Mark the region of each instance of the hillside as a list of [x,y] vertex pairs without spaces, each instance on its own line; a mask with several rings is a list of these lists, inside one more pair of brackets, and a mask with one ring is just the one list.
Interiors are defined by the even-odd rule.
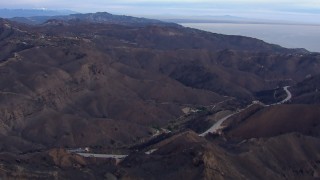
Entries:
[[296,84],[293,88],[293,90],[295,97],[292,102],[293,103],[313,104],[319,104],[320,102],[320,91],[319,93],[320,87],[320,75],[316,75],[314,76],[310,76],[308,77],[304,80]]
[[318,105],[275,105],[277,106],[268,107],[258,111],[246,119],[242,120],[242,122],[235,126],[226,130],[226,135],[232,137],[247,138],[245,139],[253,138],[270,137],[277,136],[283,134],[289,133],[296,132],[310,136],[314,136],[319,137],[320,110]]
[[[299,49],[288,49],[249,37],[221,35],[152,20],[123,16],[118,16],[107,13],[88,14],[64,16],[60,18],[49,19],[38,25],[22,24],[5,19],[0,19],[0,140],[0,167],[3,171],[0,177],[25,178],[102,179],[106,177],[129,179],[151,179],[156,175],[155,179],[234,179],[238,177],[245,179],[279,179],[310,178],[319,176],[319,107],[313,93],[317,93],[320,55]],[[122,161],[109,158],[83,157],[67,151],[83,147],[89,147],[92,153],[113,154],[125,154],[129,156]],[[201,137],[193,131],[201,134],[227,115],[226,127],[217,133]],[[273,103],[281,102],[288,94],[283,86],[289,86],[293,96],[290,101],[274,105]],[[288,147],[293,151],[288,154]],[[76,178],[73,174],[80,174]],[[149,154],[144,152],[152,150]]]
[[[227,142],[211,142],[198,137],[197,134],[187,132],[168,139],[166,143],[160,146],[159,149],[150,155],[146,155],[138,154],[130,156],[120,164],[124,167],[126,172],[123,179],[224,179],[310,179],[318,177],[319,169],[319,163],[318,159],[320,146],[318,138],[303,136],[296,134],[289,134],[268,139],[256,139],[240,143],[226,143],[229,145],[219,145]],[[290,152],[286,151],[290,148]]]
[[86,158],[73,154],[70,154],[62,149],[53,149],[49,151],[30,153],[22,155],[6,154],[4,153],[0,154],[1,167],[0,176],[8,178],[12,177],[19,178],[52,178],[103,179],[107,178],[120,179],[197,179],[274,179],[313,179],[319,177],[320,160],[318,159],[320,150],[319,138],[305,136],[293,133],[267,139],[253,139],[248,141],[238,142],[229,142],[217,141],[211,141],[198,137],[198,135],[192,132],[185,132],[172,137],[156,145],[158,149],[150,155],[139,153],[133,153],[123,161],[118,164],[113,160],[108,159]]
[[[111,128],[105,125],[106,129],[101,130],[100,134],[108,134],[108,140],[104,141],[105,146],[111,146],[110,142],[116,141],[121,145],[135,142],[151,133],[153,127],[166,126],[168,122],[183,115],[182,109],[186,107],[198,107],[210,105],[226,100],[230,96],[239,100],[249,102],[255,98],[255,92],[261,90],[300,80],[308,74],[315,74],[318,70],[314,65],[320,63],[320,58],[316,55],[297,52],[293,55],[294,50],[271,45],[251,38],[213,34],[197,30],[171,26],[153,26],[139,27],[105,24],[94,24],[83,22],[73,24],[30,26],[20,25],[2,19],[1,36],[2,61],[0,70],[3,75],[1,81],[1,95],[2,133],[6,134],[14,130],[23,133],[24,138],[51,147],[62,146],[75,146],[101,144],[100,135],[92,135],[96,138],[87,143],[84,137],[91,137],[91,130],[99,124],[112,123],[116,128]],[[123,122],[133,128],[131,132],[138,132],[129,135],[125,127],[121,128]],[[50,128],[54,120],[48,117],[55,117],[58,124],[56,130]],[[92,124],[92,129],[86,125],[84,130],[79,122]],[[112,129],[118,129],[119,135],[107,133]],[[291,78],[292,82],[283,80]],[[100,123],[89,123],[94,120]],[[144,127],[142,132],[140,126]],[[41,134],[41,139],[37,138]]]

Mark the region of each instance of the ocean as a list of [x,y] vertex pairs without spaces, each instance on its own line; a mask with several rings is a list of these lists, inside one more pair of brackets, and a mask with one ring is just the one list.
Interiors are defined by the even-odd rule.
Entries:
[[287,48],[304,48],[312,52],[320,52],[320,25],[302,25],[280,24],[246,24],[218,23],[180,23],[181,25],[194,28],[212,32],[221,34],[232,35],[239,35],[251,37],[263,40],[263,41],[274,44],[277,44]]

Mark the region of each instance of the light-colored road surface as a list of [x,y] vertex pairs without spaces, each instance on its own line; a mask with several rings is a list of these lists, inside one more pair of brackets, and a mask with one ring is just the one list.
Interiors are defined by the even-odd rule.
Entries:
[[126,155],[121,155],[105,154],[100,154],[84,153],[76,153],[79,155],[84,157],[88,157],[103,158],[109,158],[118,159],[122,159],[128,156]]
[[[128,156],[129,155],[123,155],[107,154],[102,154],[86,153],[75,153],[77,154],[84,157],[91,158],[103,158],[107,159],[110,158],[118,160],[122,160]],[[146,152],[144,153],[148,155],[149,155],[156,151],[158,149],[152,149]]]
[[291,100],[292,96],[291,92],[287,89],[291,86],[285,86],[283,89],[286,91],[287,95],[287,97],[283,100],[280,102],[282,104],[290,100]]
[[[219,130],[223,128],[222,123],[230,117],[234,115],[239,113],[248,108],[254,104],[256,103],[254,103],[241,110],[240,111],[226,116],[217,121],[217,122],[206,131],[201,134],[198,135],[201,136],[205,136],[209,133],[217,133],[218,131]],[[282,88],[286,91],[287,97],[283,100],[277,103],[275,103],[270,105],[266,105],[266,106],[270,106],[282,104],[292,99],[292,93],[287,89],[291,86],[286,86]]]
[[145,152],[145,154],[149,155],[158,150],[159,149],[152,149],[150,150]]
[[247,107],[236,112],[228,115],[224,117],[219,120],[212,126],[206,131],[203,133],[198,135],[201,136],[205,136],[209,133],[217,133],[218,131],[219,130],[223,128],[222,123],[230,117],[232,117],[234,115],[239,113],[255,104],[256,103],[253,103],[247,106]]
[[290,100],[291,100],[292,96],[292,93],[287,89],[291,86],[287,86],[283,87],[283,88],[287,95],[287,97],[283,100],[279,102],[273,104],[267,105],[265,106],[269,106],[282,104]]
[[221,129],[222,126],[221,125],[224,121],[235,114],[235,113],[228,115],[218,121],[211,127],[206,131],[198,136],[205,136],[209,133],[216,132],[220,129]]

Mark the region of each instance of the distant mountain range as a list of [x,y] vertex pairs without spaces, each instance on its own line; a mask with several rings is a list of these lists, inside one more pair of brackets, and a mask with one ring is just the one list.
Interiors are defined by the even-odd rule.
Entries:
[[75,11],[67,10],[56,10],[38,9],[0,9],[0,17],[4,18],[23,17],[43,16],[50,16],[65,15],[77,13]]
[[[112,24],[133,25],[133,26],[154,25],[179,26],[179,25],[173,23],[169,23],[158,20],[143,18],[139,18],[130,16],[120,15],[115,15],[105,12],[96,12],[98,13],[76,14],[63,15],[53,16],[48,16],[50,15],[42,16],[22,17],[18,17],[10,18],[11,21],[32,25],[39,25],[48,23],[52,25],[53,22],[57,22],[60,21],[60,25],[62,21],[63,23],[61,24],[71,24],[82,22],[83,23],[93,23]],[[56,20],[57,21],[52,21],[52,20]]]
[[[193,16],[169,14],[167,15],[156,15],[152,16],[148,15],[145,15],[146,19],[142,18],[140,20],[144,21],[147,19],[157,19],[165,22],[178,23],[235,23],[266,24],[309,24],[311,23],[306,23],[291,21],[275,20],[248,18],[229,15],[216,15],[218,16],[210,15]],[[13,18],[12,20],[28,24],[40,24],[54,17],[56,19],[61,19],[65,20],[65,16],[70,15],[68,19],[73,19],[78,18],[83,20],[84,15],[80,16],[75,15],[80,13],[70,10],[62,10],[40,9],[0,9],[0,18]],[[118,22],[118,20],[123,21],[131,21],[135,22],[138,18],[129,19],[130,16],[119,16],[113,15],[115,17],[114,22]],[[104,24],[106,21],[102,19],[98,20],[95,16],[95,22],[101,23],[103,20]],[[111,14],[110,13],[108,18],[110,18]],[[93,15],[94,13],[88,13]],[[120,20],[119,17],[123,17]]]

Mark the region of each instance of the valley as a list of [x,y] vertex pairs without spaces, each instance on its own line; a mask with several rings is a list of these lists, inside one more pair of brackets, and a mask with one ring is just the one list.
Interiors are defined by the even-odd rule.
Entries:
[[[319,80],[320,54],[310,52],[304,49],[289,49],[249,37],[224,35],[184,27],[176,24],[147,19],[113,15],[108,13],[91,13],[54,17],[30,24],[25,18],[0,19],[0,177],[22,179],[196,179],[303,179],[318,178],[320,173],[320,131]],[[83,148],[89,148],[90,152],[76,152]]]

